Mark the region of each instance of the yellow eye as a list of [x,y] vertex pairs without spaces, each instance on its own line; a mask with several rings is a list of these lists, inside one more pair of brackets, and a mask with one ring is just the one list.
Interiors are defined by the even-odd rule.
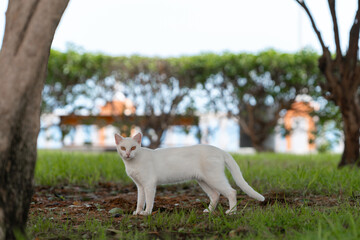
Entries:
[[137,149],[136,148],[136,146],[134,146],[130,149],[133,150]]
[[125,151],[127,149],[125,147],[121,147],[121,150]]

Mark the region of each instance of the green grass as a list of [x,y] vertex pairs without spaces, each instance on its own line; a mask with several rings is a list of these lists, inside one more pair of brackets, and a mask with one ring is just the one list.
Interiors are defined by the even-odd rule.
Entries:
[[106,233],[107,229],[111,228],[112,221],[106,222],[102,222],[96,219],[92,219],[88,218],[80,225],[73,225],[71,221],[64,221],[66,222],[56,220],[51,217],[39,216],[30,216],[28,223],[28,235],[32,236],[36,235],[37,239],[87,239],[91,238],[96,239],[106,239]]
[[[360,186],[359,169],[345,168],[338,170],[337,166],[340,156],[328,154],[314,155],[297,155],[265,153],[264,154],[248,155],[233,155],[240,167],[245,179],[260,192],[279,191],[292,192],[295,190],[300,191],[304,194],[319,194],[328,195],[339,194],[347,196],[353,196],[360,195]],[[38,155],[38,159],[35,172],[35,182],[39,185],[59,185],[70,184],[94,186],[99,182],[106,182],[110,181],[124,184],[128,184],[132,183],[131,179],[127,177],[123,163],[116,153],[86,153],[51,151],[40,151]],[[230,181],[233,180],[227,171]]]
[[319,194],[328,195],[339,194],[349,196],[360,195],[360,180],[359,175],[360,173],[358,168],[348,168],[338,169],[337,165],[340,159],[339,155],[324,154],[314,155],[302,155],[280,154],[267,153],[248,156],[234,155],[243,173],[245,179],[254,185],[260,192],[277,191],[288,191],[292,192],[295,190],[300,191],[304,194]]
[[92,186],[97,184],[99,182],[107,182],[109,181],[125,183],[132,183],[131,179],[126,176],[124,164],[116,153],[86,153],[74,152],[52,151],[43,151],[38,151],[38,158],[35,170],[35,184],[42,185],[52,186],[68,184],[79,185],[88,185]]
[[[161,212],[152,216],[135,218],[127,214],[117,223],[111,221],[101,222],[96,219],[87,219],[81,226],[74,226],[69,222],[57,222],[48,218],[30,218],[30,235],[36,235],[41,239],[47,238],[62,237],[72,239],[82,238],[103,239],[113,238],[118,239],[145,239],[152,235],[160,236],[164,239],[191,238],[210,238],[216,236],[221,239],[235,238],[250,239],[360,239],[360,205],[350,206],[345,203],[333,208],[316,208],[305,206],[297,208],[275,204],[264,208],[243,209],[238,215],[227,216],[221,211],[211,215],[199,215],[193,211],[176,211],[172,213]],[[111,232],[115,236],[109,236],[106,232]]]
[[[159,212],[152,216],[135,218],[124,213],[120,221],[100,221],[96,219],[88,219],[82,224],[78,226],[52,219],[51,216],[30,216],[28,231],[31,236],[37,236],[41,239],[60,237],[72,239],[86,238],[95,239],[147,239],[151,238],[172,239],[196,238],[239,239],[360,239],[360,173],[358,168],[349,168],[337,169],[337,165],[340,155],[323,154],[319,155],[294,155],[265,153],[253,155],[234,155],[243,173],[245,179],[257,190],[262,193],[282,192],[310,197],[315,196],[331,196],[338,199],[338,204],[331,206],[301,205],[294,205],[278,202],[264,207],[256,205],[239,209],[237,215],[227,216],[223,214],[224,210],[220,206],[216,213],[209,215],[204,214],[199,215],[196,211],[177,210],[171,213],[167,212]],[[132,182],[126,175],[122,161],[115,153],[78,153],[54,151],[40,151],[35,174],[35,181],[37,185],[59,185],[70,184],[90,186],[95,186],[99,182],[113,181],[122,184],[128,184]]]

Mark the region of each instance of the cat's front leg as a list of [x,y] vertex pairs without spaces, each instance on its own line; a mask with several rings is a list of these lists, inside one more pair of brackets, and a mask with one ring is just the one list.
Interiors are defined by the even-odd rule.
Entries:
[[146,206],[145,211],[140,211],[139,214],[142,215],[151,215],[153,207],[155,195],[156,189],[156,185],[154,184],[150,184],[152,185],[146,185],[148,186],[144,187],[145,192]]
[[137,189],[138,193],[137,198],[137,204],[136,211],[133,212],[133,215],[137,215],[138,214],[142,211],[143,211],[145,203],[145,194],[144,189],[141,185],[137,184]]

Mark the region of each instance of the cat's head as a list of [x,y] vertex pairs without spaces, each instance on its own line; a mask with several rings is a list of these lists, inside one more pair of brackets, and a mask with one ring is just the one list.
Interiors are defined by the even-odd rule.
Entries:
[[120,155],[122,159],[127,161],[130,160],[136,156],[136,154],[140,149],[141,145],[142,135],[141,133],[138,133],[132,137],[127,137],[125,138],[118,134],[115,134],[115,139],[117,150]]

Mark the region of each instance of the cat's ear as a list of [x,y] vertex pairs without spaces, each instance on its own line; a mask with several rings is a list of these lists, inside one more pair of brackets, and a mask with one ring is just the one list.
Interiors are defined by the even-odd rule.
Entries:
[[120,143],[124,138],[120,135],[116,133],[115,135],[115,139],[116,145],[119,145]]
[[142,135],[140,132],[136,134],[133,138],[133,139],[141,145]]

